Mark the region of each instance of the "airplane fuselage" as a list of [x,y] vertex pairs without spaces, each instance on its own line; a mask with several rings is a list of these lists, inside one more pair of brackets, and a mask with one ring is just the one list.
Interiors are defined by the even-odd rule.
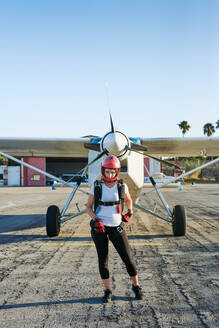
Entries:
[[[122,179],[128,185],[130,194],[134,202],[138,200],[139,194],[144,183],[144,160],[142,154],[130,151],[128,148],[130,148],[131,140],[120,131],[116,131],[107,133],[101,140],[94,139],[91,141],[95,144],[100,142],[100,150],[102,151],[107,150],[109,154],[115,155],[119,158],[121,165],[120,179]],[[89,186],[97,179],[101,179],[101,164],[104,159],[107,156],[105,155],[97,161],[88,168]],[[98,156],[98,151],[90,150],[88,154],[88,163]]]

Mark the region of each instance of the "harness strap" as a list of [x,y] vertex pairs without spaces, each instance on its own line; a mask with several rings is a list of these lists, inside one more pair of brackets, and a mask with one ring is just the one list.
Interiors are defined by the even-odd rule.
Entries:
[[102,181],[96,180],[94,183],[94,195],[95,199],[94,206],[94,211],[96,211],[96,210],[99,205],[108,206],[118,205],[121,203],[122,212],[123,210],[124,204],[125,188],[124,184],[122,179],[117,181],[118,188],[119,200],[118,201],[108,202],[103,202],[101,201],[102,191]]
[[98,204],[100,205],[107,206],[111,206],[120,204],[120,203],[119,199],[118,201],[109,202],[105,202],[99,201]]
[[125,191],[125,187],[122,179],[118,180],[118,189],[119,197],[121,204],[121,209],[123,213],[124,205]]
[[101,181],[97,180],[94,183],[94,195],[95,199],[94,206],[94,212],[95,212],[98,206],[98,203],[101,198],[102,194],[102,186]]

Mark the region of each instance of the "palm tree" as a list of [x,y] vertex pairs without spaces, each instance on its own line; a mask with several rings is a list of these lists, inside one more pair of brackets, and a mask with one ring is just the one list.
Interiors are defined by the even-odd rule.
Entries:
[[191,127],[187,121],[183,121],[178,124],[179,128],[183,131],[182,132],[184,138],[185,133],[189,131]]
[[216,129],[218,129],[219,127],[219,120],[217,120],[216,125]]
[[206,123],[203,127],[204,136],[206,133],[209,138],[214,132],[215,134],[215,129],[212,123]]

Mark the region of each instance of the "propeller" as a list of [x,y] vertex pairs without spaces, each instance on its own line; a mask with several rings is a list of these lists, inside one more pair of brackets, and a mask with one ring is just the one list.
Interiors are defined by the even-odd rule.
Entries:
[[[92,150],[99,152],[100,152],[102,148],[99,143],[95,143],[97,144],[90,142],[86,142],[88,143],[84,143],[84,147],[87,149]],[[110,134],[115,134],[115,130],[112,117],[110,110],[109,113],[110,117],[111,131],[106,134],[102,139],[103,142],[104,137]],[[93,137],[91,136],[83,136],[86,137]],[[139,150],[141,150],[140,148]]]
[[115,130],[114,127],[111,113],[109,111],[110,116],[111,128],[111,132],[113,132],[114,134]]
[[[165,164],[169,166],[174,166],[176,168],[180,169],[180,167],[175,164],[165,160],[162,160],[146,153],[144,153],[142,154],[139,150],[140,149],[141,151],[145,151],[144,147],[145,148],[147,149],[148,148],[142,145],[138,145],[133,143],[132,142],[131,147],[126,146],[126,149],[132,151],[136,152],[137,153],[142,155],[142,156],[151,158],[157,161]],[[140,148],[137,150],[138,147]],[[135,146],[133,146],[134,144]],[[137,148],[136,146],[137,146],[138,146]]]
[[97,156],[82,169],[77,173],[79,174],[83,172],[83,174],[86,172],[87,168],[101,158],[105,155],[107,155],[110,153],[105,149]]
[[[149,157],[157,161],[165,164],[169,166],[173,166],[179,169],[181,168],[175,164],[168,162],[168,161],[157,158],[146,153],[147,151],[147,147],[143,145],[138,144],[131,142],[129,138],[125,136],[122,132],[115,130],[111,113],[108,90],[108,83],[105,78],[105,86],[107,102],[109,112],[111,128],[111,131],[106,134],[102,139],[100,143],[91,143],[93,142],[84,143],[84,147],[91,150],[98,152],[102,151],[95,159],[88,164],[85,168],[86,169],[101,157],[106,154],[112,153],[118,157],[126,156],[127,151],[133,151],[147,157]],[[87,137],[93,137],[91,136],[84,136]]]
[[100,152],[100,144],[98,143],[99,144],[89,143],[84,143],[84,147],[87,149],[93,150],[99,152]]
[[149,157],[155,160],[165,164],[169,166],[172,166],[176,168],[181,169],[178,165],[175,164],[165,160],[162,160],[153,156],[146,154],[145,156]]
[[147,147],[143,145],[136,144],[132,142],[131,143],[131,150],[143,151],[147,151]]
[[108,82],[106,78],[104,79],[105,81],[105,89],[107,102],[107,106],[109,111],[111,126],[111,132],[113,132],[114,134],[115,131],[112,118],[111,111],[110,103],[109,98],[108,86]]

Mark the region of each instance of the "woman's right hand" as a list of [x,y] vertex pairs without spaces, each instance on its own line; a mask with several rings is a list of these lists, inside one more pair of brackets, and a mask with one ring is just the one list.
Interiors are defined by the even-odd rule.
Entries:
[[90,222],[90,225],[92,230],[98,233],[103,233],[105,232],[105,228],[103,223],[99,218],[95,218],[93,221],[93,218]]

